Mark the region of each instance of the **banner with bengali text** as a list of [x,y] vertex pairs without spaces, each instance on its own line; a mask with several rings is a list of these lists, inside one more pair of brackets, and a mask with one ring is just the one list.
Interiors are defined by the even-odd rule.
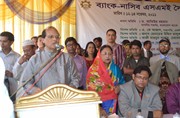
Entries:
[[77,10],[77,40],[84,49],[88,41],[92,41],[96,37],[103,37],[103,44],[106,44],[106,40],[105,38],[107,30],[111,28],[117,30],[117,43],[121,43],[123,40],[127,39],[131,41],[135,39],[139,39],[142,43],[146,40],[151,40],[152,44],[152,50],[154,54],[159,54],[158,47],[158,43],[160,39],[164,37],[168,37],[172,43],[172,47],[171,51],[175,50],[180,48],[180,3],[161,2],[133,1],[111,0],[77,0],[76,6]]

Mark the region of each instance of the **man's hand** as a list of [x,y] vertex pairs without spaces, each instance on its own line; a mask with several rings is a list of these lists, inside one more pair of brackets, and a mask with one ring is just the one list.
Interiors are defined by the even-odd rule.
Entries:
[[156,118],[162,118],[163,114],[161,110],[156,110],[154,111],[153,112],[153,117]]
[[104,118],[108,118],[108,116],[105,110],[101,107],[100,108],[100,116]]
[[34,94],[38,93],[42,91],[40,88],[36,88],[33,94]]
[[20,64],[20,65],[27,61],[29,58],[28,56],[24,55],[19,59],[18,63]]
[[119,94],[120,90],[120,86],[115,86],[115,93],[118,94]]
[[13,77],[13,73],[8,70],[5,71],[5,76],[9,77]]

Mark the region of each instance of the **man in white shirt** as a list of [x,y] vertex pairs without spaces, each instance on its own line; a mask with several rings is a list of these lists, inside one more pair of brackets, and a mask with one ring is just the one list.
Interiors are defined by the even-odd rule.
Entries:
[[15,63],[20,56],[21,55],[16,52],[12,50],[11,45],[13,44],[14,40],[14,35],[12,33],[8,32],[5,31],[0,34],[0,44],[1,48],[0,52],[0,56],[3,60],[5,65],[6,72],[5,70],[5,81],[6,85],[8,88],[9,94],[11,95],[17,88],[17,82],[13,77],[13,75],[12,70]]

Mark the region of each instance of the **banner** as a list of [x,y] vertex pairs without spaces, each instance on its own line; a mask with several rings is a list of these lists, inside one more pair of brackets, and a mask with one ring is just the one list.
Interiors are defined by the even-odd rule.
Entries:
[[180,3],[158,2],[136,1],[132,1],[110,0],[76,0],[77,10],[77,40],[84,49],[88,41],[92,41],[96,37],[103,37],[103,44],[106,44],[106,31],[111,28],[117,30],[117,37],[116,42],[120,44],[123,40],[127,39],[131,41],[135,39],[139,40],[143,43],[146,40],[150,40],[152,43],[152,50],[154,54],[159,54],[158,48],[158,44],[160,39],[164,37],[169,38],[172,44],[172,50],[180,49]]

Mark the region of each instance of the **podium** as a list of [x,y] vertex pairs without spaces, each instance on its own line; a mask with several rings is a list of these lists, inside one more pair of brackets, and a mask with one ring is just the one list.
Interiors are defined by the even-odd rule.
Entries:
[[15,111],[17,115],[17,118],[67,118],[100,118],[99,104],[101,103],[100,98],[96,92],[92,91],[87,91],[75,89],[66,85],[62,84],[57,84],[51,86],[44,90],[39,93],[25,97],[23,97],[17,100],[15,106]]

